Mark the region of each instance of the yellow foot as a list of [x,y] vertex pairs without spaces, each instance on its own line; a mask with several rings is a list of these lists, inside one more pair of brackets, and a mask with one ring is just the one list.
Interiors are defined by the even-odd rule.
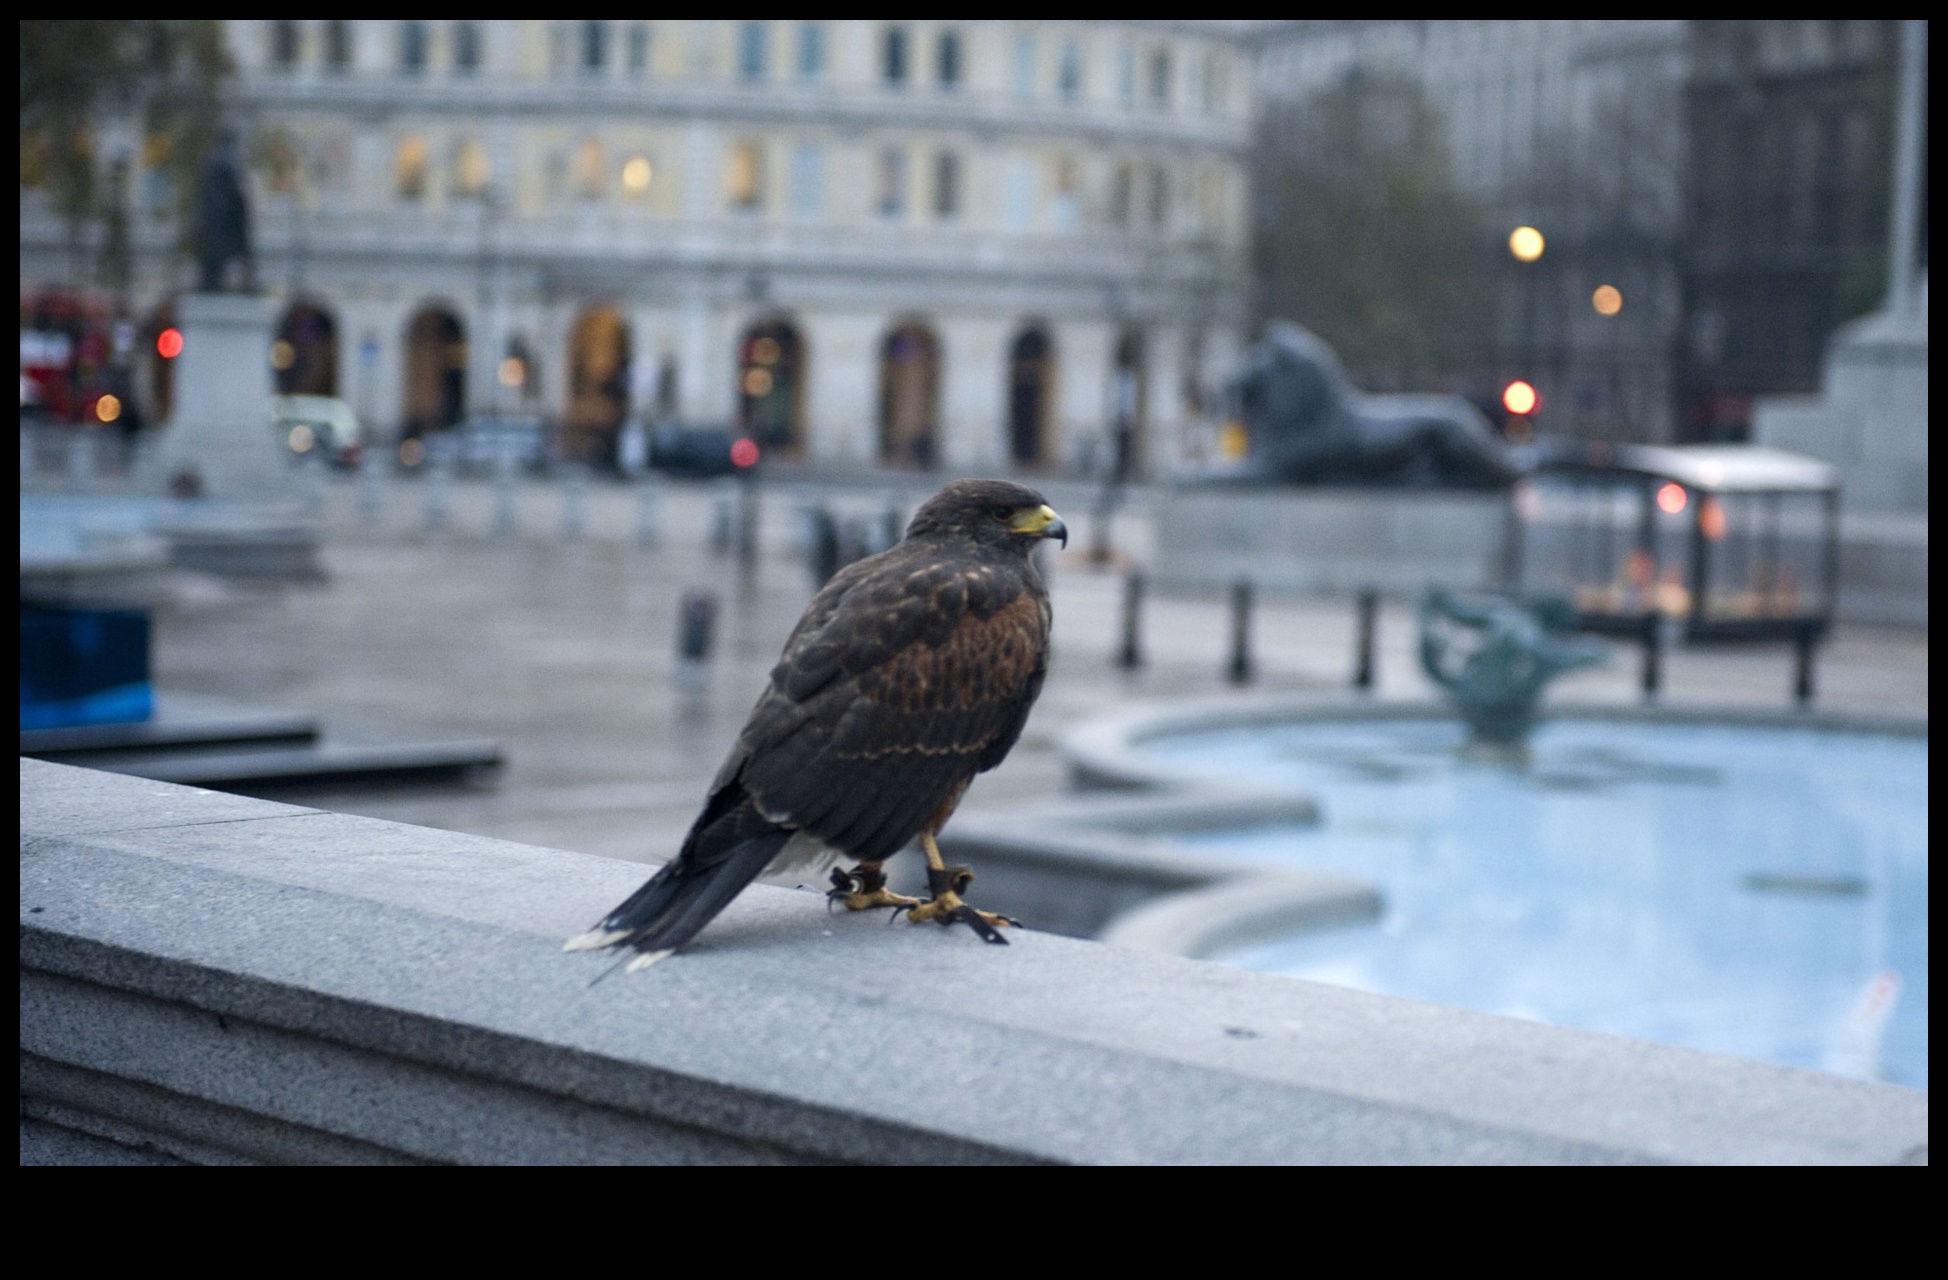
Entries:
[[862,867],[852,872],[834,868],[831,877],[832,889],[827,893],[828,902],[844,906],[848,911],[859,911],[877,908],[908,908],[920,904],[920,899],[891,892],[886,887],[886,878],[882,872]]
[[973,908],[964,902],[955,891],[948,889],[928,901],[915,906],[906,913],[908,920],[917,923],[933,920],[945,927],[955,923],[965,923],[987,942],[1006,946],[1006,939],[999,932],[1000,927],[1019,927],[1019,922],[1006,916]]

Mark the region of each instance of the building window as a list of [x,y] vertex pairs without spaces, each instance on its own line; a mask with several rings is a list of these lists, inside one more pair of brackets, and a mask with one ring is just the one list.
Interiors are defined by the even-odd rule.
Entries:
[[908,80],[908,69],[909,37],[905,28],[891,27],[884,31],[882,50],[882,80],[888,87],[903,88]]
[[460,143],[454,153],[453,190],[462,196],[479,197],[487,191],[490,174],[485,148],[477,138],[467,138]]
[[452,34],[454,67],[460,74],[470,74],[479,69],[481,61],[481,48],[480,29],[478,23],[470,21],[460,21],[453,24]]
[[1117,88],[1118,100],[1125,106],[1133,106],[1135,101],[1136,59],[1134,45],[1127,39],[1118,44],[1116,61],[1117,73]]
[[948,30],[940,33],[937,49],[937,79],[940,87],[945,91],[952,92],[960,86],[963,76],[963,47],[961,35],[956,31]]
[[1055,160],[1053,174],[1053,192],[1050,204],[1050,220],[1055,231],[1065,233],[1076,231],[1080,221],[1079,201],[1079,165],[1073,157],[1063,156]]
[[419,201],[425,194],[428,160],[428,147],[425,138],[415,135],[403,139],[398,146],[395,158],[395,191],[400,200]]
[[825,31],[822,24],[814,22],[799,23],[797,43],[797,75],[803,81],[816,81],[823,77],[825,65]]
[[824,149],[817,144],[803,143],[794,148],[791,164],[791,203],[793,216],[802,221],[816,221],[822,218],[824,210]]
[[630,199],[639,200],[646,198],[652,182],[653,167],[648,155],[641,153],[629,156],[622,166],[621,174],[623,190]]
[[302,28],[298,22],[290,20],[279,20],[271,22],[268,54],[270,64],[275,70],[286,71],[294,70],[300,63],[302,54]]
[[880,217],[890,221],[900,219],[905,213],[907,176],[905,151],[897,148],[886,148],[879,154],[874,205]]
[[328,20],[324,28],[324,59],[326,68],[335,73],[342,73],[351,67],[353,60],[353,29],[347,20]]
[[746,21],[739,24],[738,35],[738,73],[741,80],[748,83],[763,81],[767,72],[767,24],[761,21]]
[[428,55],[428,41],[425,23],[421,21],[403,21],[398,26],[399,52],[399,67],[404,74],[417,76],[424,72]]
[[609,55],[609,34],[608,23],[604,21],[583,21],[581,25],[580,56],[580,68],[586,74],[600,73],[607,68]]
[[1019,98],[1031,98],[1035,91],[1037,52],[1035,37],[1031,34],[1023,33],[1018,35],[1015,42],[1013,75],[1014,91]]
[[1148,211],[1150,227],[1154,230],[1163,230],[1167,224],[1169,212],[1169,185],[1166,171],[1161,165],[1151,166],[1150,173]]
[[639,78],[647,73],[649,67],[651,44],[651,29],[647,23],[637,22],[628,26],[626,41],[626,67],[631,76]]
[[1126,229],[1130,223],[1133,199],[1134,176],[1132,166],[1126,162],[1117,164],[1113,176],[1110,199],[1110,220],[1114,226]]
[[1005,224],[1012,230],[1026,230],[1033,224],[1035,196],[1035,174],[1032,162],[1025,158],[1017,157],[1009,161],[1003,195],[1003,216]]
[[606,180],[604,150],[599,139],[590,137],[582,140],[576,151],[574,179],[577,194],[585,200],[600,199],[606,193]]
[[1062,44],[1059,67],[1058,86],[1062,101],[1072,103],[1080,100],[1082,88],[1082,62],[1080,44],[1071,38]]
[[302,147],[288,131],[275,128],[264,138],[262,160],[266,173],[268,189],[283,195],[295,195],[299,190],[304,158]]
[[763,194],[763,155],[761,143],[749,140],[733,145],[726,176],[726,194],[730,206],[734,211],[753,212],[762,208]]
[[1153,50],[1149,61],[1148,76],[1149,97],[1153,106],[1160,108],[1168,107],[1171,90],[1171,59],[1169,51],[1163,47]]
[[935,161],[933,210],[936,217],[943,220],[951,220],[959,215],[961,204],[961,164],[957,154],[950,152],[937,153]]
[[1223,178],[1221,172],[1208,166],[1200,170],[1197,180],[1197,215],[1203,230],[1214,232],[1222,226],[1224,207]]

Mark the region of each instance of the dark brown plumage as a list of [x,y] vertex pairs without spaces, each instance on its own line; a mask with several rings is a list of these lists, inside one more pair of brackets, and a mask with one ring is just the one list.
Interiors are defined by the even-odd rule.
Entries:
[[[963,920],[991,941],[1002,941],[992,925],[1012,922],[967,908],[955,894],[969,876],[941,865],[933,840],[975,775],[999,765],[1018,738],[1045,677],[1051,618],[1047,591],[1028,553],[1044,537],[1066,538],[1066,530],[1037,492],[1006,481],[979,480],[951,483],[920,508],[898,546],[840,570],[813,599],[797,626],[677,857],[570,949],[629,947],[645,965],[683,945],[774,860],[808,863],[834,853],[859,862],[858,872],[835,872],[835,898],[854,908],[912,905],[911,919]],[[887,893],[878,865],[918,836],[928,857],[933,898],[924,904]]]

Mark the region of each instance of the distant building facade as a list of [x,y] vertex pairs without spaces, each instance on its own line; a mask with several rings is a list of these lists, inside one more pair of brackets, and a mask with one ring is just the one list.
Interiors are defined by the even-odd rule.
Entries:
[[1893,20],[1799,20],[1693,21],[1685,110],[1690,169],[1684,273],[1686,324],[1681,353],[1681,434],[1688,438],[1742,440],[1749,435],[1755,397],[1817,391],[1826,341],[1843,322],[1876,308],[1886,294],[1899,23]]
[[[1386,74],[1416,81],[1444,121],[1453,185],[1485,209],[1494,234],[1481,251],[1497,263],[1504,293],[1493,310],[1502,317],[1493,382],[1524,378],[1541,391],[1545,429],[1618,439],[1663,440],[1674,434],[1672,348],[1682,320],[1678,241],[1683,225],[1683,95],[1687,33],[1676,20],[1333,20],[1271,23],[1262,36],[1258,89],[1263,103],[1300,102],[1353,74]],[[1547,243],[1541,259],[1515,262],[1501,240],[1523,224],[1540,229]],[[1614,288],[1622,306],[1605,315],[1595,304],[1597,289]]]
[[[421,434],[485,411],[536,413],[562,423],[575,451],[602,458],[630,417],[735,423],[777,456],[824,464],[1027,471],[1104,466],[1122,426],[1134,466],[1166,471],[1189,421],[1238,351],[1253,79],[1244,29],[1225,23],[250,20],[228,23],[238,117],[250,134],[258,279],[281,303],[272,359],[281,389],[343,395],[381,433]],[[135,290],[144,313],[159,317],[190,276],[136,136],[120,174],[139,217]],[[38,193],[22,186],[22,291],[73,278],[62,229]]]

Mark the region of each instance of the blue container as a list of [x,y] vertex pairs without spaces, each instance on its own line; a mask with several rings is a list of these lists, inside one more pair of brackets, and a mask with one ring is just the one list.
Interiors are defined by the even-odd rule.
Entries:
[[150,621],[147,613],[136,610],[54,608],[22,604],[20,642],[20,728],[25,730],[146,721],[155,711],[150,660]]

